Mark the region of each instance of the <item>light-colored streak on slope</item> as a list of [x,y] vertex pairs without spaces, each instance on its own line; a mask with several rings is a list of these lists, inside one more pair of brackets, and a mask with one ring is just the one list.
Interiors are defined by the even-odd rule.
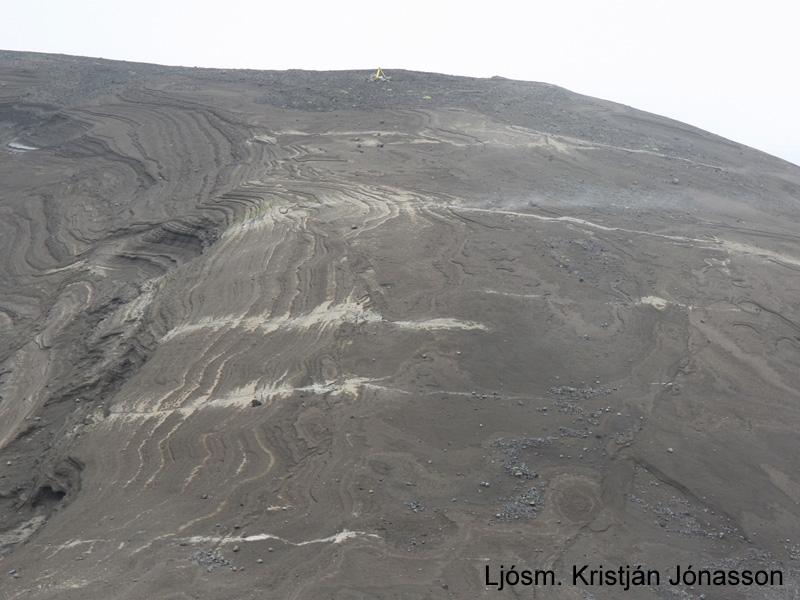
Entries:
[[155,481],[162,471],[167,465],[167,456],[169,452],[168,448],[173,434],[183,425],[183,421],[178,421],[168,433],[161,438],[157,444],[157,447],[159,452],[160,464],[150,477],[144,484],[144,488],[150,487]]
[[453,318],[435,318],[410,321],[387,321],[378,314],[363,308],[356,303],[350,302],[333,305],[331,301],[326,301],[308,313],[292,317],[288,314],[282,316],[269,318],[232,316],[220,318],[205,318],[193,323],[174,328],[161,338],[162,343],[186,334],[207,329],[218,331],[224,327],[233,329],[241,328],[248,332],[259,330],[265,334],[279,330],[308,329],[315,327],[325,328],[345,322],[361,323],[366,322],[380,322],[400,328],[424,330],[452,329],[471,330],[477,329],[488,330],[485,325],[471,321],[465,321]]
[[244,537],[230,537],[196,536],[183,540],[189,543],[196,543],[211,542],[226,545],[232,543],[250,542],[272,540],[277,540],[288,545],[299,547],[312,544],[323,543],[328,543],[339,544],[349,539],[360,537],[382,539],[378,535],[365,532],[352,531],[346,529],[336,534],[325,538],[314,539],[301,542],[292,542],[274,535],[268,534],[261,534]]
[[480,323],[449,318],[433,318],[433,319],[410,321],[398,321],[390,322],[392,325],[403,328],[431,330],[449,329],[472,330],[487,330],[486,326]]
[[202,469],[206,467],[210,459],[212,459],[214,455],[208,444],[209,437],[213,436],[213,433],[206,433],[201,436],[201,444],[206,451],[206,455],[202,461],[194,467],[188,477],[184,481],[181,490],[182,494],[187,488],[198,475]]
[[447,207],[455,214],[459,211],[468,211],[510,215],[535,219],[540,221],[561,222],[572,224],[588,228],[611,232],[622,232],[637,235],[645,235],[679,243],[688,243],[707,248],[715,248],[733,254],[760,258],[771,262],[786,263],[800,267],[800,258],[768,250],[751,245],[726,240],[713,236],[706,238],[695,238],[662,234],[617,227],[610,227],[582,219],[567,216],[553,217],[510,211],[472,207]]
[[150,416],[155,422],[149,434],[144,435],[142,442],[138,445],[137,451],[139,462],[139,466],[135,474],[124,484],[123,488],[127,488],[132,483],[133,483],[145,467],[146,460],[144,453],[144,448],[151,440],[152,436],[155,432],[164,422],[168,418],[169,414],[165,413],[151,413]]

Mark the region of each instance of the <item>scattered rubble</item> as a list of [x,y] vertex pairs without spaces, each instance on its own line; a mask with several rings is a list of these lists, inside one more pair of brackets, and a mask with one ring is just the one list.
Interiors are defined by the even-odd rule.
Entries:
[[215,552],[207,551],[202,551],[190,556],[188,560],[195,562],[199,565],[207,566],[207,572],[212,572],[215,568],[222,567],[233,567],[232,563],[221,555]]
[[531,448],[538,448],[550,446],[556,438],[547,437],[549,438],[523,438],[508,440],[504,438],[499,438],[493,442],[492,446],[502,448],[508,458],[503,464],[504,470],[511,476],[529,479],[537,478],[538,474],[528,467],[528,465],[519,457],[519,451]]
[[499,512],[495,514],[495,518],[505,520],[526,519],[530,519],[536,516],[544,507],[544,499],[539,489],[535,487],[533,487],[518,496],[514,497],[504,504]]
[[587,388],[576,388],[568,386],[549,387],[549,393],[561,396],[567,396],[575,400],[579,399],[583,400],[587,400],[597,396],[611,395],[614,390],[607,388],[597,388],[593,387]]

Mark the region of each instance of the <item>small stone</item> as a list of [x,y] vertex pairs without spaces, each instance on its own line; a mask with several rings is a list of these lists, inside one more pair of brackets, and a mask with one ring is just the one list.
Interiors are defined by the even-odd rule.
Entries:
[[263,564],[263,559],[259,558],[256,562],[259,564]]
[[237,545],[235,545],[232,549],[233,552],[238,552],[240,551],[240,547]]
[[674,451],[672,447],[670,447],[666,450],[670,453],[673,453]]

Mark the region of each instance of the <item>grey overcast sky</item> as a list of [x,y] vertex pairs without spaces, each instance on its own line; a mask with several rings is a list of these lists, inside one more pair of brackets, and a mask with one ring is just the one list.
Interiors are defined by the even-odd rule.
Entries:
[[515,79],[546,82],[680,120],[800,164],[800,68],[800,3],[789,0],[732,1],[704,0],[502,0],[475,2],[440,0],[411,0],[392,2],[358,0],[318,1],[228,0],[220,2],[177,0],[139,0],[131,3],[114,0],[2,0],[1,49],[67,54],[171,65],[235,68],[312,70],[398,68],[482,77],[497,75]]

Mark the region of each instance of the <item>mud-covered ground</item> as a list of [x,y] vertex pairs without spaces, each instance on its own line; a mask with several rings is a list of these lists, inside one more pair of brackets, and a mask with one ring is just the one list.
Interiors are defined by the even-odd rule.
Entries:
[[[400,599],[473,597],[787,599],[800,596],[800,392],[800,168],[675,121],[543,84],[396,71],[383,83],[364,72],[266,72],[169,68],[96,59],[0,52],[0,598],[86,599],[193,598]],[[669,584],[677,566],[694,569],[781,572],[783,586]],[[631,589],[573,581],[573,567],[658,570],[661,582]],[[553,582],[538,586],[486,585],[502,569],[553,571]]]

